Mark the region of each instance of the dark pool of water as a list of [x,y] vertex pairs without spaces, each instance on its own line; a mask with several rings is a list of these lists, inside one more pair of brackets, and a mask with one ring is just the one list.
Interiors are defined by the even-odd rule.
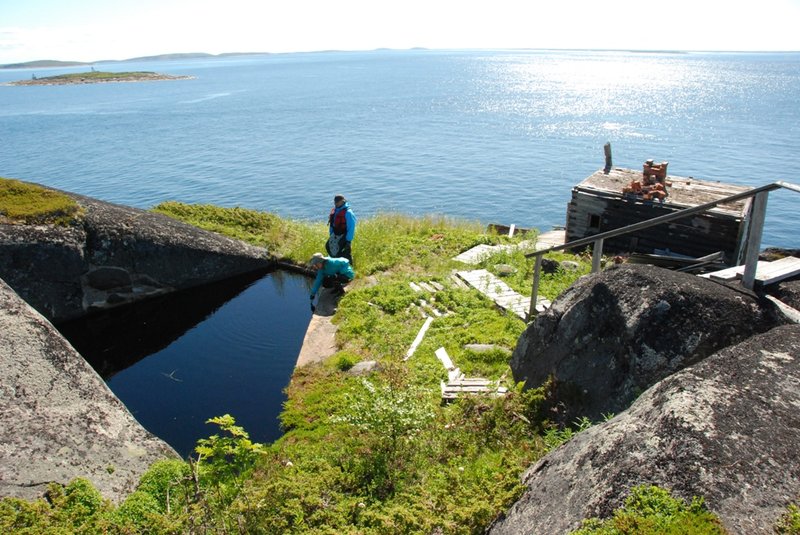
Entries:
[[285,399],[284,388],[288,385],[310,317],[307,297],[309,284],[305,277],[280,270],[239,278],[128,307],[88,319],[61,325],[59,329],[106,381],[108,385],[144,427],[171,445],[184,457],[191,454],[197,440],[218,432],[218,427],[204,423],[211,417],[230,413],[256,442],[272,442],[281,436],[278,417]]

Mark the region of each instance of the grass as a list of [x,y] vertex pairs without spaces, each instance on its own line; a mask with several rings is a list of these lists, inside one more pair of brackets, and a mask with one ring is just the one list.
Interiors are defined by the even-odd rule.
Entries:
[[[475,291],[461,289],[449,281],[453,270],[468,268],[451,258],[475,245],[519,242],[484,230],[478,223],[437,217],[413,218],[397,214],[382,214],[359,221],[354,247],[356,278],[334,317],[339,351],[324,362],[295,369],[281,416],[284,437],[269,445],[254,444],[229,416],[212,419],[223,431],[200,442],[196,461],[157,463],[143,478],[139,489],[116,509],[82,485],[55,491],[53,503],[0,500],[0,530],[34,533],[39,530],[127,533],[237,532],[250,533],[479,533],[522,494],[520,475],[531,463],[572,436],[573,430],[554,430],[542,413],[548,385],[525,390],[511,379],[508,355],[526,326],[517,316],[504,313]],[[285,261],[303,265],[314,251],[322,250],[328,232],[324,225],[288,220],[253,210],[171,202],[158,205],[154,210],[202,227],[263,246]],[[510,389],[505,397],[467,397],[442,405],[439,383],[447,374],[433,352],[442,346],[464,373],[500,381]],[[505,279],[522,294],[530,291],[532,262],[521,253],[504,253],[485,260],[482,266],[493,271],[502,262],[517,270]],[[542,294],[552,298],[589,268],[587,258],[559,255],[577,262],[577,270],[560,270],[542,279]],[[422,323],[422,300],[447,313],[435,319],[413,358],[403,360]],[[379,369],[366,377],[355,377],[346,371],[360,360],[377,360]],[[438,281],[446,289],[433,293],[412,291],[410,282]],[[472,343],[491,344],[495,349],[480,353],[464,347]],[[591,424],[582,421],[576,431]]]
[[50,224],[67,225],[76,220],[80,216],[81,212],[79,205],[67,195],[37,185],[0,177],[0,222],[27,224]]

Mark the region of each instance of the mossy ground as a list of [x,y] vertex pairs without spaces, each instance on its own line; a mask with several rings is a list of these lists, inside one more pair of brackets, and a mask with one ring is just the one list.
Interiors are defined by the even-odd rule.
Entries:
[[80,216],[80,207],[74,200],[62,193],[33,184],[26,183],[18,180],[4,178],[0,177],[0,222],[24,224],[55,224],[64,225],[69,224]]

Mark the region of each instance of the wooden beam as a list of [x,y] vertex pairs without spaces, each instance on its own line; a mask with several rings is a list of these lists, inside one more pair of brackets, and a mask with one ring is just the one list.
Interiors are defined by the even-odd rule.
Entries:
[[745,257],[745,269],[742,278],[742,285],[748,289],[753,289],[757,267],[765,216],[767,207],[768,191],[761,191],[755,195],[752,205],[752,210],[750,220]]
[[603,244],[604,240],[602,238],[595,241],[593,247],[592,269],[592,273],[600,272],[602,258]]
[[408,351],[406,356],[403,360],[408,360],[412,356],[423,339],[425,334],[433,320],[433,317],[428,317],[420,330]]
[[542,255],[538,255],[535,257],[534,268],[534,274],[530,306],[528,314],[528,321],[536,315],[536,306],[538,298],[538,291],[540,280],[541,265]]

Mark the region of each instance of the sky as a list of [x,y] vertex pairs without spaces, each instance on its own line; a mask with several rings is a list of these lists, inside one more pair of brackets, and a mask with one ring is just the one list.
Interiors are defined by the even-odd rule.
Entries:
[[0,0],[0,64],[48,59],[87,62],[181,52],[268,52],[272,53],[329,50],[404,49],[418,47],[437,49],[474,48],[517,48],[744,51],[800,51],[800,0],[433,0]]

